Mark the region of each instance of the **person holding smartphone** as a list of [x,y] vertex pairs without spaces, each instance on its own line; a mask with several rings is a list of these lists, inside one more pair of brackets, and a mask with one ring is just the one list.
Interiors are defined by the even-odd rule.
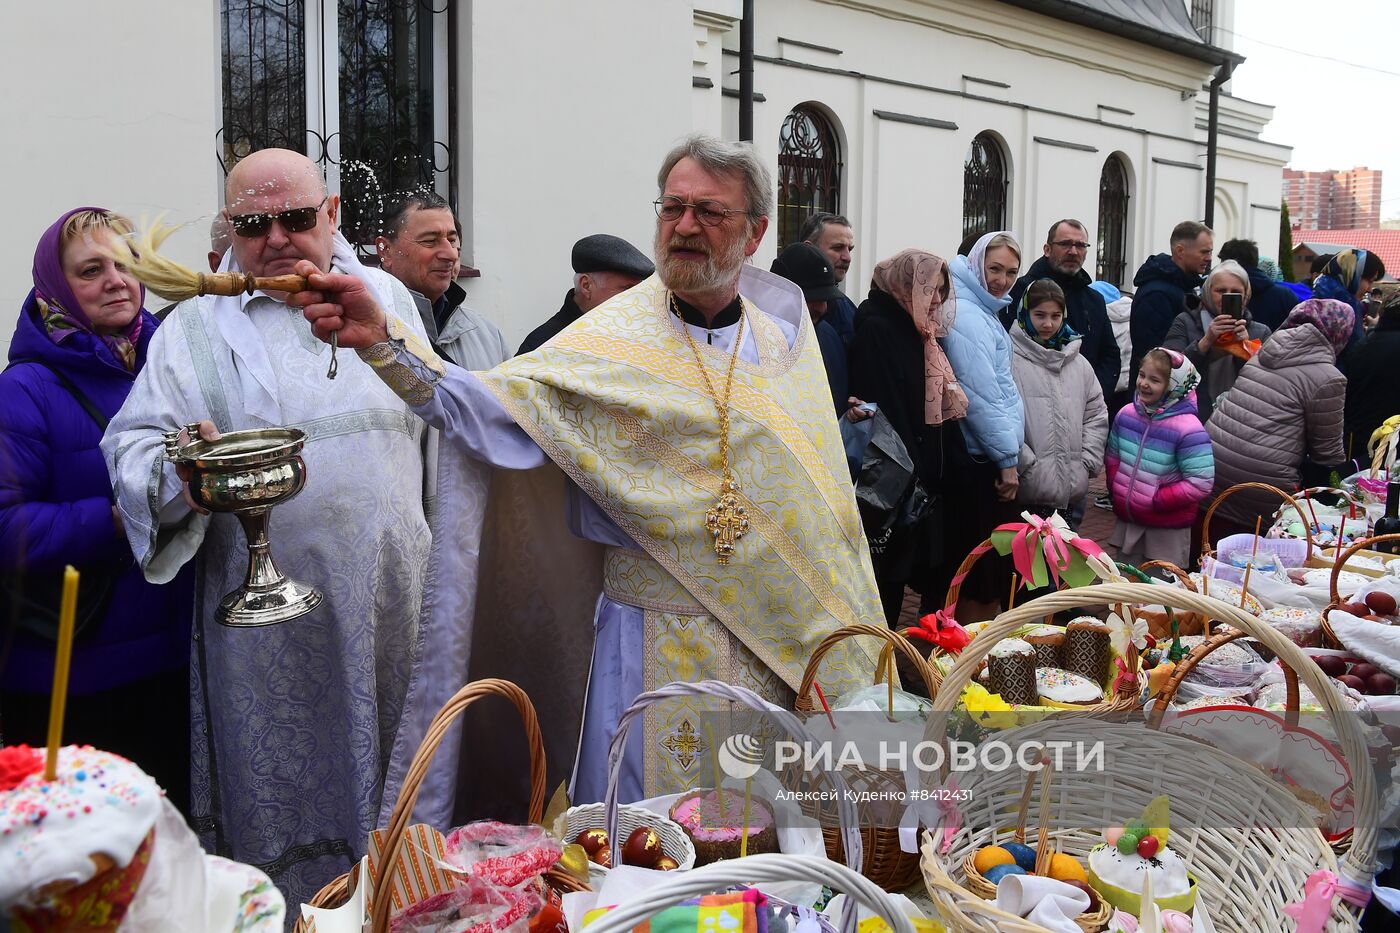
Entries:
[[1173,321],[1162,346],[1183,353],[1197,369],[1201,380],[1197,392],[1199,416],[1202,422],[1208,421],[1218,399],[1232,387],[1241,369],[1258,351],[1271,332],[1267,326],[1253,319],[1247,307],[1251,294],[1248,272],[1238,263],[1229,259],[1216,266],[1208,276],[1202,289],[1199,309],[1183,311]]

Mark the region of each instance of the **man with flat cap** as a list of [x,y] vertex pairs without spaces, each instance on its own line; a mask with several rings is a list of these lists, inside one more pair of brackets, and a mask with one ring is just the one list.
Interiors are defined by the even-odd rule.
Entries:
[[789,245],[773,262],[770,271],[796,284],[801,289],[815,328],[818,342],[837,413],[843,414],[848,406],[848,375],[845,345],[831,322],[825,319],[829,302],[845,297],[836,284],[835,272],[829,259],[821,250],[806,241]]
[[612,297],[633,287],[653,274],[654,266],[651,260],[627,241],[609,234],[594,234],[581,239],[574,244],[571,257],[574,274],[574,287],[567,293],[560,311],[530,333],[517,351],[517,355],[528,353],[538,348],[585,314]]

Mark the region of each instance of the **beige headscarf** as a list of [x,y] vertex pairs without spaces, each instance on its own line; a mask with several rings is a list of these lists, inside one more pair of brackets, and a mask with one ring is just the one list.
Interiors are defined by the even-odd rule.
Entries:
[[[966,417],[969,400],[958,384],[952,368],[936,339],[947,335],[952,328],[956,312],[951,278],[946,276],[946,263],[941,258],[922,250],[907,249],[877,264],[873,276],[873,284],[894,298],[911,317],[924,339],[925,385],[925,418],[927,424],[936,425]],[[946,300],[940,295],[939,280],[944,277],[948,280],[948,295]]]

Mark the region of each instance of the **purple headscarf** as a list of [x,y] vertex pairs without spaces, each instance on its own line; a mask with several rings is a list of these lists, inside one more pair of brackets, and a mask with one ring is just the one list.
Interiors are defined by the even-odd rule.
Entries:
[[1279,329],[1290,329],[1306,324],[1312,324],[1325,336],[1333,348],[1335,356],[1339,358],[1345,350],[1354,331],[1355,315],[1353,309],[1341,301],[1333,299],[1316,298],[1303,301],[1294,307]]
[[[88,211],[111,214],[107,209],[87,206],[75,208],[63,214],[41,236],[35,250],[32,274],[34,287],[26,301],[25,311],[29,312],[32,303],[46,332],[55,344],[60,344],[72,334],[80,332],[90,334],[105,343],[111,350],[114,358],[130,371],[135,368],[136,348],[142,329],[143,313],[138,313],[124,333],[114,335],[98,334],[84,312],[69,285],[62,266],[62,229],[70,217],[79,212]],[[144,311],[145,290],[142,285],[138,302]]]

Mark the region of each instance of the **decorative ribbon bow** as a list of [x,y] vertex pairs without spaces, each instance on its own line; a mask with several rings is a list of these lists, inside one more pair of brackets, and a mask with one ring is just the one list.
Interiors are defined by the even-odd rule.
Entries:
[[920,617],[916,625],[910,628],[907,633],[908,637],[923,640],[950,654],[958,654],[971,640],[971,636],[962,625],[941,609]]
[[1297,933],[1321,933],[1329,918],[1334,897],[1340,896],[1344,901],[1358,907],[1364,907],[1369,901],[1371,894],[1370,890],[1326,870],[1318,870],[1310,875],[1304,885],[1304,897],[1302,901],[1284,906],[1283,911],[1298,922]]
[[1120,687],[1124,684],[1129,684],[1136,688],[1137,680],[1137,675],[1135,671],[1129,669],[1122,656],[1115,656],[1113,660],[1118,670],[1112,681],[1111,690],[1114,694],[1120,694]]
[[939,849],[940,855],[947,855],[952,846],[954,837],[961,827],[962,823],[962,816],[957,800],[958,783],[955,776],[950,775],[945,786],[947,793],[939,797],[937,801],[939,813],[942,818],[942,840]]
[[1103,549],[1091,540],[1075,535],[1058,513],[1046,519],[1028,512],[1022,512],[1023,523],[1008,523],[995,528],[990,538],[1001,555],[1010,554],[1019,575],[1035,588],[1043,587],[1053,581],[1058,587],[1062,573],[1070,586],[1082,586],[1092,581],[1096,575],[1087,559],[1105,554]]

